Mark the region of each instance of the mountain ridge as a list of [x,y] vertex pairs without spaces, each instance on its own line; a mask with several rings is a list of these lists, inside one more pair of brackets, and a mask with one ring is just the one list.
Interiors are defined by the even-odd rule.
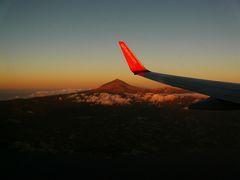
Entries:
[[170,86],[163,86],[159,88],[145,88],[131,85],[117,78],[116,79],[109,82],[105,83],[99,87],[91,90],[89,91],[94,92],[99,92],[118,93],[157,93],[162,93],[166,94],[177,93],[187,93],[191,92],[183,89],[177,88]]
[[22,96],[14,96],[13,98],[5,99],[0,100],[1,101],[5,101],[17,99],[26,99],[40,97],[58,96],[75,94],[78,93],[91,93],[102,93],[119,94],[123,94],[127,93],[132,94],[143,94],[148,93],[169,94],[177,94],[192,93],[192,92],[177,88],[169,86],[164,86],[157,88],[152,89],[150,88],[136,87],[138,86],[131,85],[120,79],[117,78],[113,80],[103,84],[97,88],[85,90],[73,89],[69,89],[57,90],[47,91],[49,90],[43,91],[44,90],[32,92],[31,94]]
[[106,83],[95,89],[92,90],[95,91],[100,92],[117,93],[145,93],[150,91],[150,89],[143,88],[131,85],[119,79],[116,79]]

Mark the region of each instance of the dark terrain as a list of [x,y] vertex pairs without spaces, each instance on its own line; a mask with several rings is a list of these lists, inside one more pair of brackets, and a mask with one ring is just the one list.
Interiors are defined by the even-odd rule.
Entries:
[[[225,177],[233,177],[238,175],[239,168],[240,138],[240,111],[195,111],[184,108],[194,101],[193,97],[186,97],[172,101],[166,101],[157,104],[144,101],[130,101],[126,104],[115,104],[107,105],[91,102],[77,102],[69,96],[74,97],[78,95],[62,95],[5,101],[0,101],[0,126],[1,164],[6,174],[15,172],[11,175],[33,177],[41,179],[47,175],[67,177],[74,174],[105,178],[122,179],[125,175],[130,176],[134,179],[138,177],[148,179],[152,177],[166,175],[170,177],[189,176],[195,179],[200,176],[209,176],[218,178]],[[115,80],[106,86],[83,93],[88,97],[93,94],[105,92],[111,95],[117,94],[121,97],[128,98],[128,93],[156,93],[169,94],[190,93],[182,90],[169,88],[154,90],[150,90],[134,87]]]

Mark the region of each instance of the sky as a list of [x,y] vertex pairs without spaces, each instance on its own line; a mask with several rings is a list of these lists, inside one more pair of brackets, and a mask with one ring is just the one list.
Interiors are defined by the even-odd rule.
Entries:
[[0,0],[0,89],[50,89],[73,88],[93,88],[112,80],[118,78],[134,85],[145,87],[159,87],[159,84],[133,75],[129,70],[118,45],[119,40],[126,41],[129,46],[146,67],[152,71],[177,75],[232,82],[240,82],[240,0],[118,0],[4,0]]

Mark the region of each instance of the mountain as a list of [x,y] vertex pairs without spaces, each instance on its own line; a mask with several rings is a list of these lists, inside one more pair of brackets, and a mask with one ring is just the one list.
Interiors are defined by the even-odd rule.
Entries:
[[97,88],[92,91],[99,92],[116,93],[145,93],[151,91],[148,89],[146,89],[130,85],[127,83],[121,80],[117,79],[114,80],[104,84],[98,88]]
[[70,89],[50,90],[42,90],[36,91],[34,92],[33,90],[20,92],[18,90],[14,91],[0,91],[0,100],[22,99],[22,98],[26,99],[38,97],[45,97],[59,95],[66,95],[79,93],[79,94],[83,92],[88,94],[95,93],[100,93],[121,94],[127,94],[125,93],[132,94],[141,94],[148,93],[173,94],[177,94],[190,93],[190,92],[185,90],[169,86],[163,85],[158,88],[152,89],[144,88],[131,85],[119,79],[114,80],[106,83],[97,88],[89,90],[77,89]]
[[168,86],[164,86],[160,88],[156,89],[150,89],[142,88],[130,85],[122,80],[116,79],[112,81],[104,84],[98,88],[86,91],[76,92],[78,93],[69,94],[58,98],[65,100],[76,103],[98,104],[107,105],[128,105],[136,103],[143,103],[159,105],[166,104],[171,104],[172,107],[182,106],[183,107],[187,106],[193,102],[198,101],[206,97],[205,96],[172,87]]
[[164,85],[162,87],[153,89],[143,88],[135,86],[133,86],[121,80],[117,79],[114,80],[109,82],[108,82],[97,88],[90,91],[96,92],[100,92],[115,93],[153,93],[171,94],[176,93],[182,94],[183,93],[189,93],[189,91],[173,87]]

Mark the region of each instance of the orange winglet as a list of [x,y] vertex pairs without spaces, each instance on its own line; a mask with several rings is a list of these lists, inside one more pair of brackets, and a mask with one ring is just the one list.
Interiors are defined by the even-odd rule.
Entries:
[[139,74],[141,73],[148,72],[150,71],[146,69],[140,62],[128,47],[125,42],[121,41],[119,41],[119,44],[127,62],[131,71],[135,74]]

